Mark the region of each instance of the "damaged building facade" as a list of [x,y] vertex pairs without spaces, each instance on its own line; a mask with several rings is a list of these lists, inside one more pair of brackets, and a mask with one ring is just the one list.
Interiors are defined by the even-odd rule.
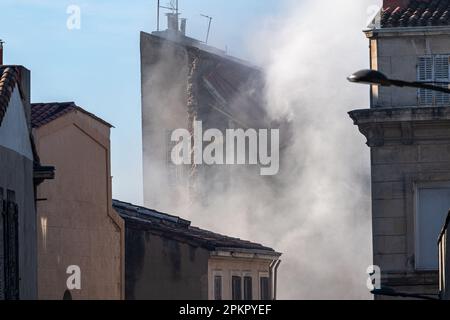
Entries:
[[[393,87],[371,86],[371,108],[349,112],[351,117],[364,135],[371,150],[373,249],[374,264],[382,269],[382,286],[392,288],[399,292],[418,294],[437,295],[439,291],[438,270],[439,265],[437,241],[450,206],[450,95],[430,90]],[[441,0],[426,1],[408,0],[384,0],[383,8],[373,23],[365,32],[370,42],[370,64],[372,69],[380,71],[390,78],[441,85],[450,81],[450,40],[450,2]]]
[[[223,133],[228,129],[279,129],[282,125],[270,120],[264,107],[264,75],[260,69],[242,60],[229,56],[224,52],[185,35],[185,28],[178,29],[177,17],[169,14],[169,28],[164,31],[150,33],[141,32],[141,72],[144,180],[144,199],[146,204],[158,209],[173,211],[180,207],[184,208],[193,202],[207,204],[210,194],[220,194],[232,188],[237,179],[231,180],[232,174],[242,170],[259,175],[259,168],[250,165],[240,166],[200,165],[174,165],[170,155],[176,142],[171,141],[171,133],[178,129],[186,129],[194,136],[194,123],[201,122],[204,130],[216,129]],[[167,200],[166,194],[173,195]]]

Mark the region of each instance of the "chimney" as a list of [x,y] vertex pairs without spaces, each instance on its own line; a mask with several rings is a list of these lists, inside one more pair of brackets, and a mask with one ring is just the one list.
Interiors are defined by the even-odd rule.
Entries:
[[182,34],[183,35],[185,36],[186,34],[186,26],[187,20],[186,18],[182,18],[181,20],[180,31]]
[[168,23],[168,30],[173,31],[179,31],[178,20],[178,14],[172,13],[167,13]]
[[0,65],[3,65],[3,47],[4,41],[0,39]]
[[383,10],[389,9],[391,11],[395,10],[397,8],[404,9],[409,6],[410,0],[383,0]]

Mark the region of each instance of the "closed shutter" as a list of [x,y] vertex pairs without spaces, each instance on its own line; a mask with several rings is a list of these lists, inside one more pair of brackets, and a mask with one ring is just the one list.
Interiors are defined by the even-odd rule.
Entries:
[[222,276],[218,275],[217,274],[214,278],[214,300],[218,301],[222,300]]
[[263,301],[268,301],[272,299],[270,299],[269,278],[267,277],[261,277],[260,280],[260,299]]
[[239,276],[233,276],[232,279],[232,300],[237,301],[242,300],[242,278]]
[[[435,56],[429,56],[419,57],[417,68],[417,80],[421,82],[433,84],[444,87],[448,87],[450,69],[449,71],[449,55],[437,55]],[[445,93],[438,92],[424,89],[418,89],[418,105],[433,106],[431,105],[443,106],[450,105],[450,95]]]
[[[433,82],[433,56],[427,56],[425,57],[420,57],[418,63],[417,80],[423,82]],[[418,94],[419,105],[433,105],[433,92],[429,90],[419,89]]]
[[[448,83],[449,79],[449,56],[436,56],[434,64],[435,74],[435,80],[438,86],[447,87],[448,89],[448,84],[441,84],[438,82],[443,82]],[[450,101],[450,95],[445,93],[439,92],[435,92],[435,104],[439,106],[448,105]]]
[[249,301],[253,300],[253,293],[252,282],[252,278],[251,276],[247,276],[245,277],[244,278],[244,300]]
[[418,69],[418,81],[425,81],[432,82],[433,80],[433,58],[432,56],[429,56],[425,57],[421,57],[419,58]]

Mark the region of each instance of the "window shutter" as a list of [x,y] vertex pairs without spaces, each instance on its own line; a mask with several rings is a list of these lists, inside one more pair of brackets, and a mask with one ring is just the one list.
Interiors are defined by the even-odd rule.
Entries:
[[242,278],[238,276],[232,276],[232,300],[236,301],[243,300],[242,297]]
[[248,276],[244,277],[244,300],[249,301],[253,300],[253,293],[252,278],[251,276]]
[[[437,86],[448,87],[448,84],[443,84],[449,82],[450,74],[449,59],[450,59],[449,55],[436,55],[434,56],[429,56],[419,57],[417,69],[417,80],[421,82],[431,83],[437,85]],[[422,89],[418,89],[418,104],[428,106],[436,105],[439,106],[450,105],[450,96],[449,94]]]
[[263,301],[268,301],[272,299],[270,299],[269,286],[269,278],[267,277],[261,277],[260,280],[260,299]]
[[222,276],[218,275],[214,277],[214,300],[218,301],[222,300]]
[[418,90],[418,94],[419,104],[422,105],[433,105],[433,91],[428,90],[424,89],[420,89]]
[[[435,56],[435,82],[449,82],[449,56]],[[449,94],[439,92],[435,92],[435,105],[448,105],[450,101],[450,97]],[[444,84],[437,84],[437,85],[448,88],[448,85]]]
[[433,59],[430,55],[426,57],[421,57],[419,58],[418,67],[418,81],[427,81],[432,82],[433,80]]

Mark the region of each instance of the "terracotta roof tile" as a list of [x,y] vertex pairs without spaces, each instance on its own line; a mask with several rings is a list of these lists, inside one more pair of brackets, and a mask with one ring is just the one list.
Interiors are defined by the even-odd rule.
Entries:
[[433,26],[446,26],[450,25],[450,0],[416,0],[404,1],[400,5],[399,1],[391,1],[385,0],[381,15],[381,28],[406,27]]
[[110,127],[112,127],[112,125],[100,118],[78,106],[73,102],[54,102],[52,103],[35,103],[31,105],[31,122],[33,128],[38,128],[51,122],[58,118],[63,116],[73,111],[79,111],[92,117],[93,118]]

